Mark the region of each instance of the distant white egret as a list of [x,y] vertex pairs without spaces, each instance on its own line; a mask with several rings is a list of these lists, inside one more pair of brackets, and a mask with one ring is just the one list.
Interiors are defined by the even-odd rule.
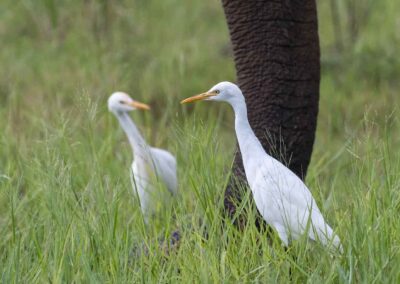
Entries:
[[315,201],[306,185],[288,168],[265,152],[260,142],[255,135],[248,121],[245,99],[239,87],[229,82],[221,82],[214,86],[207,92],[185,99],[180,103],[187,103],[201,100],[220,101],[228,102],[233,108],[235,115],[235,129],[247,180],[257,207],[266,222],[275,229],[283,243],[287,246],[291,239],[298,239],[302,234],[307,234],[310,239],[318,241],[327,246],[332,243],[337,249],[342,250],[339,238],[325,221]]
[[127,136],[133,151],[133,156],[134,160],[131,166],[132,173],[131,180],[133,188],[139,196],[141,209],[146,223],[154,209],[154,200],[159,195],[157,182],[163,183],[174,196],[177,192],[176,158],[171,153],[165,150],[148,146],[136,126],[131,119],[128,112],[136,109],[147,110],[151,109],[148,105],[135,101],[128,94],[121,92],[115,92],[108,98],[108,108],[117,118],[120,124]]

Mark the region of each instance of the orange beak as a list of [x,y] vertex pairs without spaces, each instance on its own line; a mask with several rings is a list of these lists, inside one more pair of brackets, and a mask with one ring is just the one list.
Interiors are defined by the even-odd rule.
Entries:
[[134,101],[127,103],[127,104],[137,109],[144,110],[150,110],[150,106],[146,104],[135,101]]
[[183,104],[197,101],[204,100],[210,97],[215,96],[218,94],[215,92],[207,92],[205,93],[204,93],[187,98],[181,101],[180,103]]

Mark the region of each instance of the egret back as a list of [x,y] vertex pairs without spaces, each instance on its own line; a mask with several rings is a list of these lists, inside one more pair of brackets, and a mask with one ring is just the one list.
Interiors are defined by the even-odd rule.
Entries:
[[157,148],[151,148],[151,154],[157,176],[164,183],[167,188],[173,195],[177,193],[177,177],[176,160],[174,156],[169,152],[165,150]]
[[336,242],[340,243],[330,227],[325,221],[311,193],[301,179],[279,161],[271,157],[265,153],[264,157],[258,157],[253,160],[251,159],[244,164],[246,175],[258,209],[267,223],[276,228],[284,228],[284,230],[277,230],[283,240],[287,242],[288,239],[297,239],[306,232],[310,239],[319,240],[324,244],[328,244],[331,239],[335,237]]
[[176,161],[173,155],[164,150],[156,148],[148,148],[147,154],[136,157],[132,165],[132,180],[131,180],[134,192],[137,192],[140,202],[142,212],[145,216],[149,215],[152,207],[156,206],[157,201],[160,196],[159,188],[166,187],[172,194],[176,194],[177,190]]

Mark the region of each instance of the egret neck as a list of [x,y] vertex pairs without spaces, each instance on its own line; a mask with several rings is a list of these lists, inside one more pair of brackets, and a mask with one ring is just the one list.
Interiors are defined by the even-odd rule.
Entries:
[[139,131],[134,123],[128,114],[129,113],[123,112],[117,112],[117,117],[123,129],[127,136],[133,151],[134,156],[138,158],[146,158],[138,155],[143,155],[143,153],[148,153],[147,145],[144,139],[141,135]]
[[266,154],[261,144],[252,129],[249,123],[247,115],[247,109],[246,104],[244,99],[242,100],[236,100],[230,103],[234,110],[235,116],[235,129],[238,142],[243,161],[245,168],[248,161],[251,157],[262,157]]

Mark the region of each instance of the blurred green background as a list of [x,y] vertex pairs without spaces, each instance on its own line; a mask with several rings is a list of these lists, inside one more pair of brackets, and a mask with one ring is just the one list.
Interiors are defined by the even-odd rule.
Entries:
[[[169,0],[161,1],[58,1],[50,0],[28,1],[13,1],[3,0],[1,4],[0,25],[1,46],[0,103],[9,110],[7,125],[25,127],[21,122],[33,117],[44,118],[50,121],[61,114],[80,112],[79,101],[86,96],[98,102],[104,101],[110,93],[116,90],[122,90],[153,105],[155,118],[164,122],[182,110],[177,101],[207,88],[211,85],[222,80],[235,80],[235,72],[229,44],[229,37],[220,1],[193,1],[189,2]],[[366,111],[380,118],[392,113],[398,102],[397,94],[400,60],[396,53],[400,39],[399,6],[396,2],[380,1],[341,0],[324,2],[318,0],[319,27],[322,68],[321,97],[319,125],[338,136],[329,137],[345,139],[346,133],[353,132]],[[199,106],[205,113],[218,111],[216,107]]]
[[[226,281],[287,280],[280,270],[293,262],[283,253],[271,252],[265,244],[262,255],[250,252],[258,251],[257,230],[253,227],[243,236],[237,236],[243,243],[240,252],[233,246],[222,252],[218,244],[227,240],[216,236],[205,245],[199,240],[201,233],[190,235],[178,254],[166,265],[156,248],[152,257],[142,257],[132,263],[130,252],[134,244],[146,236],[138,221],[140,214],[132,200],[128,169],[131,161],[131,150],[115,119],[106,109],[106,100],[113,91],[119,90],[153,106],[150,113],[135,112],[132,116],[151,145],[166,147],[178,156],[182,201],[176,210],[176,220],[168,223],[172,231],[177,224],[191,223],[206,211],[209,220],[214,220],[219,208],[210,202],[215,194],[220,203],[235,145],[231,111],[228,106],[202,103],[183,107],[178,103],[181,99],[207,89],[215,83],[224,80],[235,81],[235,73],[226,24],[220,0],[181,1],[173,0],[108,1],[2,0],[0,6],[0,233],[1,275],[3,282],[98,282],[177,280],[186,281]],[[400,1],[318,0],[318,11],[322,69],[320,107],[317,135],[307,182],[330,222],[337,227],[346,249],[346,256],[334,260],[319,250],[315,259],[298,247],[300,258],[292,279],[299,281],[368,282],[399,279],[398,237],[400,233],[399,215],[399,123],[398,119],[400,60],[398,54],[400,43]],[[208,197],[202,206],[196,200]],[[181,265],[179,272],[172,268]]]

